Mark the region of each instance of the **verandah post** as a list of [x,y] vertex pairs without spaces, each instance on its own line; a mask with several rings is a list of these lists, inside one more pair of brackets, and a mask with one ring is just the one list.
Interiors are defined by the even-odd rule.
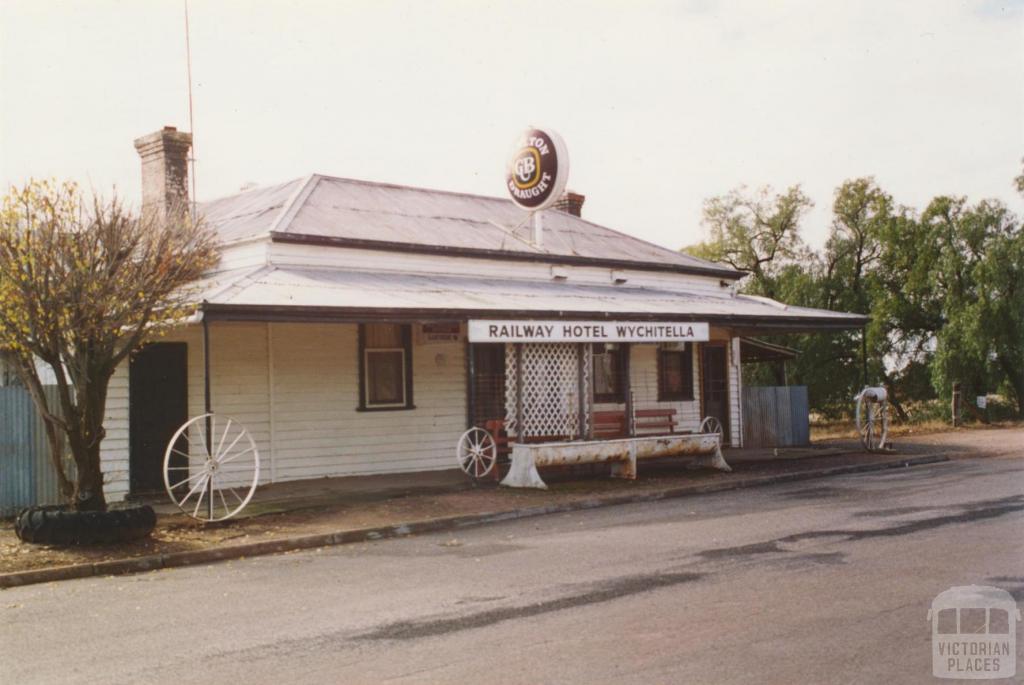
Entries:
[[623,388],[625,403],[625,414],[626,432],[628,437],[632,437],[635,435],[634,408],[634,404],[630,378],[631,372],[631,345],[623,342],[620,355],[622,366]]
[[523,364],[522,343],[515,343],[516,379],[516,437],[519,442],[524,442],[525,434],[525,423],[523,415]]
[[579,438],[584,438],[588,436],[586,411],[587,401],[585,395],[586,391],[585,374],[585,343],[577,343],[577,368],[578,428],[577,432]]
[[[212,421],[210,368],[210,340],[208,316],[205,311],[202,318],[203,340],[204,377],[204,412],[206,416],[205,446],[208,458],[212,456]],[[207,494],[209,519],[214,519],[213,490],[213,479],[209,478],[207,482]]]

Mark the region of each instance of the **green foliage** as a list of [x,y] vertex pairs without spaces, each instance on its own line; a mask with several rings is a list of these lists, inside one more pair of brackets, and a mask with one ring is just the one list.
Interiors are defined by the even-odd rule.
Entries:
[[799,220],[813,204],[797,185],[782,194],[774,194],[770,187],[765,187],[751,196],[742,189],[737,189],[724,196],[709,199],[704,206],[704,219],[710,230],[710,242],[695,248],[695,253],[750,273],[749,292],[772,297],[776,296],[780,269],[790,261],[800,257],[806,250],[798,235]]
[[942,394],[948,393],[953,382],[959,381],[966,397],[1003,390],[1017,403],[1019,410],[1024,399],[1024,234],[1012,215],[1000,202],[983,201],[970,208],[962,198],[939,197],[932,201],[922,217],[922,223],[931,227],[935,261],[932,271],[932,289],[945,324],[935,333],[937,343],[932,371],[933,383]]
[[[998,201],[983,201],[971,207],[964,198],[936,197],[919,217],[912,209],[896,205],[871,177],[848,180],[835,190],[829,236],[822,252],[813,254],[799,238],[799,220],[810,203],[795,186],[783,195],[772,195],[768,188],[750,197],[742,188],[704,203],[709,240],[687,251],[749,272],[742,291],[775,298],[796,305],[869,314],[871,320],[865,332],[868,357],[868,383],[888,385],[897,413],[906,420],[905,401],[916,403],[949,395],[951,382],[961,382],[965,395],[999,392],[1012,400],[1020,417],[1024,414],[1024,233],[1015,217]],[[774,341],[797,348],[802,354],[788,367],[789,382],[807,385],[812,409],[828,417],[848,412],[853,393],[862,385],[861,333],[853,331],[776,337]],[[773,370],[744,369],[746,382],[778,382]],[[1024,176],[1015,178],[1016,187],[1024,194]]]

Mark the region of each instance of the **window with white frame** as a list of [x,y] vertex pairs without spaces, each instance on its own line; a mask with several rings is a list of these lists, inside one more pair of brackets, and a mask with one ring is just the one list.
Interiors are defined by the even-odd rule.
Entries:
[[413,408],[412,399],[412,358],[410,325],[374,323],[360,325],[360,410]]

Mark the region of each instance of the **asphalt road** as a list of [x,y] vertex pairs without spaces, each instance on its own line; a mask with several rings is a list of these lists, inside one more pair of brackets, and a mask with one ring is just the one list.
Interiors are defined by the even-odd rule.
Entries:
[[[975,583],[1000,586],[1024,601],[1024,458],[964,461],[547,517],[462,531],[456,535],[432,535],[123,577],[87,579],[0,591],[0,683],[44,683],[538,683],[933,683],[927,611],[932,597],[951,586]],[[1024,640],[1018,640],[1018,678],[1024,676]]]

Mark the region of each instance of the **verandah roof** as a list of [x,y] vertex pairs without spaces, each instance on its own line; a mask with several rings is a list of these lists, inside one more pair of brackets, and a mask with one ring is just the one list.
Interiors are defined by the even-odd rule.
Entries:
[[612,286],[552,281],[539,281],[409,273],[270,266],[222,274],[204,283],[199,297],[207,317],[214,319],[300,321],[427,320],[510,317],[669,320],[697,320],[764,332],[768,331],[835,330],[858,328],[867,323],[867,316],[789,306],[764,298],[732,294],[724,288],[721,296],[703,292],[684,292],[646,287]]

